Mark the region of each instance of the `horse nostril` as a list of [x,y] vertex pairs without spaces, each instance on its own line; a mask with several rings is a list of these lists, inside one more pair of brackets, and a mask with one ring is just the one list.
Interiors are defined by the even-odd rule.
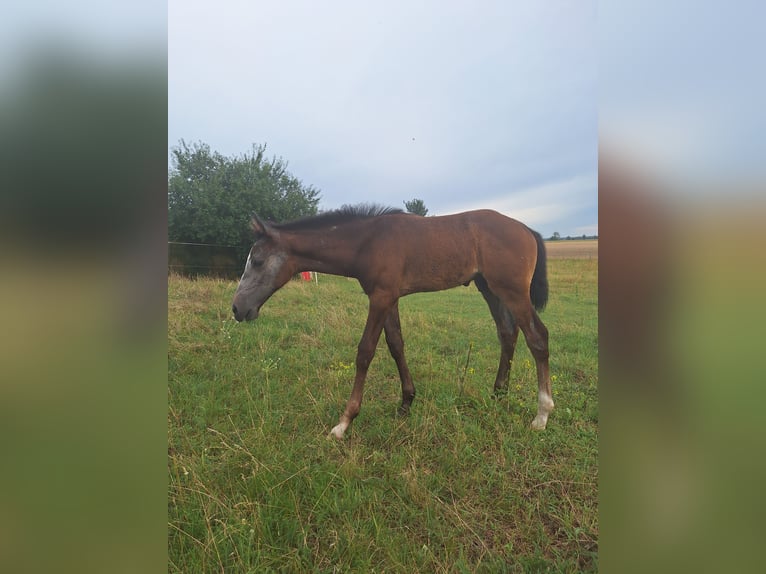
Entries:
[[237,309],[236,305],[232,305],[232,311],[236,316],[237,312]]

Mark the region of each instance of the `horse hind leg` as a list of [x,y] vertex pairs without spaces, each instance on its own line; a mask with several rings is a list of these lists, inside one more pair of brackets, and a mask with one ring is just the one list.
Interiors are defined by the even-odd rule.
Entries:
[[401,382],[402,390],[402,401],[398,411],[400,415],[406,415],[408,414],[415,395],[415,389],[409,369],[405,359],[404,348],[404,342],[402,337],[398,306],[398,301],[391,310],[385,320],[384,327],[386,341],[389,351],[397,366]]
[[502,316],[501,320],[497,324],[498,338],[501,344],[501,356],[497,374],[494,386],[494,391],[497,396],[507,392],[511,365],[514,356],[516,344],[518,337],[519,329],[509,311],[503,307],[500,312]]
[[548,417],[554,407],[552,396],[549,365],[548,331],[533,308],[530,303],[527,308],[528,320],[524,323],[520,323],[523,332],[528,346],[536,362],[538,385],[538,407],[537,414],[531,424],[532,429],[541,430],[546,428]]
[[548,331],[535,311],[531,308],[533,331],[540,336],[535,340],[536,350],[532,352],[537,364],[538,386],[538,409],[537,414],[531,425],[533,429],[542,430],[546,428],[548,417],[555,406],[552,397],[552,393],[549,366],[549,362]]
[[515,319],[518,326],[524,334],[528,348],[535,359],[538,383],[538,407],[537,414],[531,424],[532,429],[541,430],[546,428],[548,418],[555,405],[552,396],[549,365],[548,331],[533,307],[526,292],[524,296],[511,292],[500,292],[501,299],[508,308]]
[[494,394],[501,395],[507,392],[511,365],[514,355],[519,329],[509,311],[498,301],[498,309],[496,321],[497,333],[501,348],[501,355],[497,373],[494,385]]
[[475,281],[488,306],[497,328],[497,334],[501,349],[501,354],[497,373],[494,385],[494,392],[496,396],[507,392],[511,364],[514,355],[519,329],[511,313],[500,300],[489,288],[484,278],[480,274]]

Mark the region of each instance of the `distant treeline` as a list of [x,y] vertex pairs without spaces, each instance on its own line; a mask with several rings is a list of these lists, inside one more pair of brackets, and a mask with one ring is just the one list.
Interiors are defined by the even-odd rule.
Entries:
[[244,267],[244,262],[238,253],[237,247],[230,246],[190,243],[168,242],[168,271],[187,276],[212,276],[230,279],[237,279],[241,274]]
[[597,240],[599,235],[588,235],[584,234],[580,236],[568,236],[570,235],[564,237],[560,236],[556,231],[551,237],[546,238],[547,241],[572,240]]

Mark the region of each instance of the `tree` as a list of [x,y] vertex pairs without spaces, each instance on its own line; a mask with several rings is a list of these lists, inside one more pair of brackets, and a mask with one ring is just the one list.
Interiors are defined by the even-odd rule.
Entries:
[[554,232],[551,238],[549,239],[554,240],[560,240],[561,238],[559,232]]
[[428,211],[423,200],[417,198],[410,201],[405,201],[404,203],[406,210],[410,213],[423,216],[427,215]]
[[249,225],[252,214],[256,213],[264,219],[280,222],[318,213],[319,191],[312,186],[306,186],[287,171],[287,163],[281,158],[266,159],[266,145],[253,145],[251,152],[237,157],[226,157],[202,143],[188,144],[183,140],[172,150],[172,168],[168,175],[168,236],[171,241],[203,243],[237,246],[244,255],[253,242]]

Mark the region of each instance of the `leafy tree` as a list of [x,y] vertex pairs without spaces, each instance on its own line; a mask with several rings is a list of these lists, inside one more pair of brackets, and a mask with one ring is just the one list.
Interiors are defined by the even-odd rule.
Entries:
[[417,199],[417,198],[410,201],[405,201],[404,204],[407,211],[414,214],[423,216],[427,215],[428,211],[422,199]]
[[561,238],[559,232],[554,232],[551,238],[549,239],[554,240],[560,240]]
[[278,222],[318,213],[319,191],[312,186],[307,186],[287,171],[287,163],[281,158],[265,158],[266,145],[253,145],[251,152],[235,157],[226,157],[202,143],[188,144],[183,140],[172,150],[172,167],[168,176],[168,236],[171,241],[204,243],[237,246],[245,253],[253,241],[249,225],[251,214],[256,213],[262,218]]

